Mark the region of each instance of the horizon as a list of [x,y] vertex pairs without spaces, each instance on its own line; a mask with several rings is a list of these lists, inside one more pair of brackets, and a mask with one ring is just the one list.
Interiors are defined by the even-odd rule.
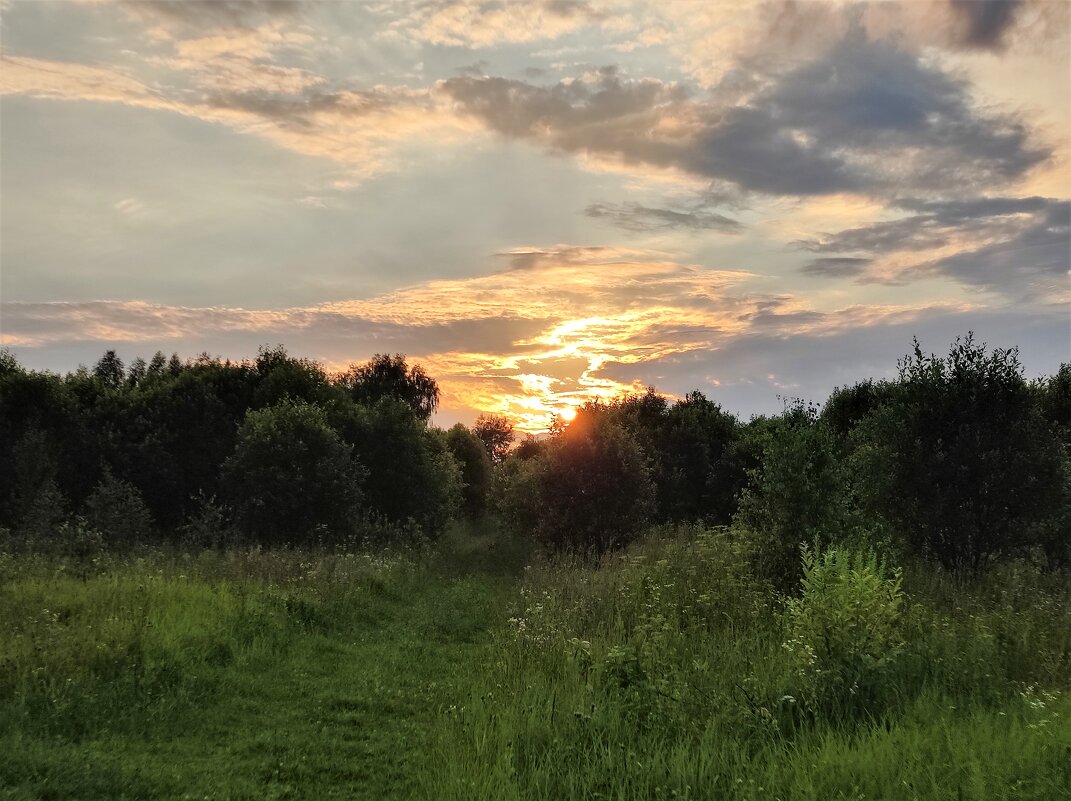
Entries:
[[114,349],[126,363],[159,351],[242,360],[272,342],[335,371],[379,353],[404,353],[439,382],[443,396],[437,423],[470,422],[480,413],[504,414],[532,433],[583,401],[654,388],[674,398],[696,389],[736,415],[777,413],[782,397],[821,401],[837,386],[891,377],[916,336],[925,352],[941,354],[968,330],[991,347],[1018,347],[1027,378],[1053,374],[1071,353],[1071,6],[1061,2],[724,3],[587,0],[298,3],[284,2],[163,3],[128,0],[5,1],[0,4],[0,341],[25,367],[66,373]]

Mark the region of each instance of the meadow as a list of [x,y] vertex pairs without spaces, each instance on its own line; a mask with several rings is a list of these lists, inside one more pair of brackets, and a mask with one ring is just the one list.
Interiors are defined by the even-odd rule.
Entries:
[[746,533],[728,528],[654,527],[627,549],[594,560],[540,552],[489,522],[453,526],[435,545],[401,550],[138,547],[121,555],[103,548],[45,555],[5,551],[0,557],[0,793],[4,799],[831,799],[1057,799],[1071,796],[1071,586],[1066,573],[1043,573],[1026,560],[1004,561],[966,579],[921,561],[894,567],[835,548],[811,555],[797,594],[778,593],[752,570]]

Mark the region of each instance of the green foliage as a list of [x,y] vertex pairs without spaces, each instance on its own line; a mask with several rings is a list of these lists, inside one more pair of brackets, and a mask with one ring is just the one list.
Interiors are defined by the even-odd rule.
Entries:
[[309,540],[318,528],[325,527],[335,536],[344,535],[352,526],[359,513],[360,487],[363,471],[351,458],[351,449],[330,426],[322,409],[301,401],[285,400],[274,406],[249,412],[240,428],[235,452],[223,465],[223,487],[247,536],[256,541],[268,544],[300,543]]
[[101,358],[94,367],[93,374],[96,380],[107,389],[119,389],[124,382],[125,368],[123,363],[114,350],[108,350]]
[[105,470],[101,480],[88,497],[85,504],[85,518],[92,529],[100,532],[109,544],[128,547],[150,538],[154,529],[152,517],[139,492],[132,484],[112,474],[111,470]]
[[12,456],[15,477],[14,490],[14,515],[19,531],[28,538],[40,540],[49,537],[64,518],[66,503],[57,483],[58,467],[54,446],[45,433],[35,426],[26,430],[13,449]]
[[182,542],[191,547],[222,548],[237,541],[237,533],[234,529],[223,506],[216,501],[215,497],[207,497],[202,494],[197,498],[194,510],[187,518],[181,529]]
[[477,417],[471,431],[483,444],[489,456],[494,462],[498,462],[505,458],[515,437],[513,424],[505,416],[482,414]]
[[696,390],[674,404],[648,387],[647,393],[622,396],[605,405],[587,405],[580,410],[581,418],[601,414],[631,434],[639,444],[647,457],[656,491],[656,518],[662,521],[700,520],[716,524],[728,523],[736,507],[737,496],[747,480],[745,470],[736,450],[739,428],[737,420]]
[[378,522],[402,526],[411,520],[429,536],[439,535],[458,510],[462,500],[462,480],[459,466],[451,454],[443,437],[430,430],[414,415],[406,404],[392,398],[384,398],[370,407],[337,403],[327,410],[332,424],[346,443],[353,447],[354,456],[368,472],[363,486],[365,508]]
[[750,424],[745,436],[759,456],[760,467],[752,468],[749,485],[742,495],[736,520],[751,533],[758,571],[784,590],[795,587],[800,575],[799,548],[802,543],[840,541],[851,538],[854,528],[847,492],[845,466],[839,459],[833,434],[825,423],[818,418],[816,409],[796,401],[779,418],[755,420]]
[[900,362],[900,383],[893,398],[873,413],[857,431],[857,453],[853,466],[866,509],[903,536],[910,549],[930,555],[949,568],[977,568],[989,557],[1034,545],[1054,546],[1036,539],[1048,529],[1038,526],[1060,506],[1065,489],[1064,454],[1061,444],[1041,414],[1023,377],[1016,350],[996,349],[989,353],[970,336],[953,344],[947,359],[924,355],[916,342],[915,351]]
[[1071,773],[1066,751],[1071,734],[1071,581],[1026,562],[1009,562],[975,577],[950,574],[925,561],[906,563],[899,612],[887,614],[893,575],[865,557],[845,555],[806,598],[808,610],[797,630],[820,643],[833,620],[866,621],[865,633],[892,619],[890,647],[900,655],[874,674],[884,705],[860,709],[854,697],[804,713],[798,661],[783,645],[793,617],[752,573],[746,549],[732,529],[661,528],[599,562],[527,553],[522,543],[471,527],[450,530],[425,557],[350,549],[143,548],[124,558],[89,541],[85,554],[0,556],[0,793],[15,798],[366,798],[507,799],[620,798],[752,801],[890,798],[1046,801],[1068,796]]
[[377,354],[363,365],[352,364],[341,380],[355,401],[370,406],[385,398],[392,398],[407,405],[418,419],[427,421],[438,406],[440,394],[437,384],[419,365],[408,367],[404,355]]
[[531,532],[539,542],[551,548],[591,553],[599,553],[626,543],[636,536],[650,518],[654,508],[654,489],[645,455],[637,443],[626,431],[599,415],[578,415],[574,423],[547,445],[543,453],[528,459],[517,458],[502,474],[509,480],[505,482],[503,504],[510,509],[512,522]]
[[895,385],[885,382],[877,382],[869,379],[851,386],[835,388],[822,407],[820,418],[841,441],[847,438],[856,427],[861,422],[881,405],[892,397],[895,392]]
[[887,571],[874,554],[842,548],[817,549],[805,546],[802,550],[801,595],[786,601],[786,624],[789,638],[784,647],[791,653],[800,683],[801,702],[812,712],[877,715],[881,710],[890,684],[888,679],[903,649],[902,620],[904,599],[901,570]]
[[1042,415],[1055,429],[1065,444],[1071,448],[1071,363],[1063,363],[1054,375],[1035,381],[1031,385],[1039,409]]
[[[273,405],[285,399],[303,400],[309,403],[321,403],[329,399],[332,395],[327,376],[321,365],[311,360],[292,358],[281,345],[273,348],[262,347],[252,367],[255,389],[252,396],[252,406],[258,408]],[[217,363],[208,360],[207,364]]]
[[446,444],[461,470],[461,479],[464,484],[463,493],[463,510],[469,517],[478,517],[486,511],[491,482],[492,462],[484,441],[460,423],[446,431]]

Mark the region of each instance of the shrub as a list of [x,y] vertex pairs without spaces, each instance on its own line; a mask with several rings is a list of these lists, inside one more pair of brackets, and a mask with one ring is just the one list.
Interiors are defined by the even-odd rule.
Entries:
[[802,551],[801,595],[787,601],[786,620],[789,637],[784,646],[792,654],[800,684],[799,692],[806,707],[813,711],[852,713],[879,709],[886,687],[885,681],[903,646],[900,630],[903,599],[900,569],[887,571],[874,554],[843,548],[830,548],[824,551],[805,546]]
[[234,542],[235,534],[224,509],[216,500],[214,496],[209,497],[200,492],[196,499],[196,506],[181,528],[183,543],[194,547],[213,548],[222,548]]
[[375,525],[387,530],[397,525],[405,527],[411,519],[429,536],[437,535],[456,513],[461,503],[462,481],[459,467],[449,450],[442,432],[430,431],[405,403],[388,396],[368,407],[351,404],[334,404],[329,410],[331,422],[347,444],[352,446],[355,457],[367,471],[363,487],[365,506]]
[[892,398],[859,426],[854,471],[860,476],[859,490],[869,512],[885,520],[913,550],[933,557],[949,568],[976,568],[990,556],[1045,543],[1038,539],[1060,533],[1039,524],[1058,512],[1064,493],[1063,447],[1042,415],[1023,376],[1016,349],[987,351],[969,336],[954,343],[947,359],[923,355],[916,341],[914,353],[900,362],[900,384]]
[[462,424],[458,423],[446,432],[446,443],[452,455],[459,465],[463,486],[463,510],[471,517],[481,516],[486,508],[491,479],[492,461],[484,442]]
[[800,575],[799,550],[801,543],[849,539],[854,527],[843,465],[837,456],[835,440],[827,425],[818,419],[816,409],[796,402],[777,419],[752,422],[748,435],[759,454],[760,464],[751,471],[750,483],[742,495],[735,520],[749,532],[757,571],[784,591],[797,585]]
[[351,449],[328,424],[324,410],[301,401],[286,400],[274,406],[249,412],[240,428],[237,447],[222,469],[224,490],[246,534],[266,544],[296,543],[308,538],[312,531],[325,526],[337,535],[345,533],[357,517],[363,471],[351,458]]
[[108,544],[132,545],[149,537],[153,529],[152,517],[139,491],[130,483],[115,476],[110,469],[105,469],[101,480],[88,497],[85,504],[86,520],[90,528],[100,532]]
[[504,501],[514,524],[531,530],[540,542],[552,548],[586,552],[600,552],[623,545],[633,539],[649,520],[654,508],[654,489],[645,455],[632,437],[602,416],[582,416],[550,442],[542,453],[527,459],[514,459],[504,472],[508,478]]

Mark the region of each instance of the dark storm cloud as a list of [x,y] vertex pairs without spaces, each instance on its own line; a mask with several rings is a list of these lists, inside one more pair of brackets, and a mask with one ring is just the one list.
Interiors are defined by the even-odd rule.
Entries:
[[1006,33],[1012,26],[1019,11],[1025,4],[1020,0],[948,0],[955,15],[964,25],[962,40],[966,46],[981,48],[992,48],[1000,46]]
[[630,202],[616,204],[599,202],[590,205],[584,210],[588,217],[604,219],[625,230],[637,232],[649,232],[667,230],[716,230],[725,233],[736,233],[742,230],[741,223],[717,213],[698,210],[684,211],[644,206],[638,203]]
[[813,260],[802,268],[802,272],[810,275],[826,277],[855,277],[863,274],[872,260],[867,258],[851,257],[821,257]]
[[541,143],[554,152],[602,155],[633,164],[678,169],[698,177],[728,181],[753,192],[802,196],[851,191],[885,195],[891,191],[962,191],[1014,180],[1048,157],[1048,152],[1030,143],[1025,127],[1016,117],[981,112],[972,107],[968,85],[924,64],[915,56],[887,43],[869,41],[855,31],[822,58],[784,74],[744,105],[724,107],[714,94],[695,98],[682,86],[649,79],[630,80],[608,67],[587,78],[542,86],[497,77],[448,79],[440,86],[462,112],[473,116],[504,137]]

